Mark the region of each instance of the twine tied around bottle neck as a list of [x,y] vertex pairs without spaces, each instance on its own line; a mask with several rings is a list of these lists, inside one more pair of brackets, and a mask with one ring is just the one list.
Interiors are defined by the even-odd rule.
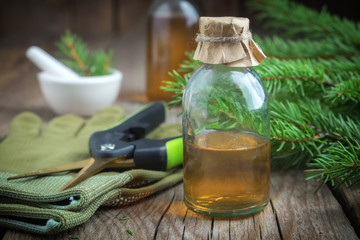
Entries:
[[255,66],[261,63],[266,57],[257,44],[253,41],[251,32],[249,30],[249,19],[245,18],[229,17],[200,17],[199,26],[199,33],[196,38],[197,46],[196,50],[194,54],[194,59],[209,64],[221,64],[233,67],[246,67]]
[[251,39],[252,37],[252,36],[251,32],[248,32],[244,33],[240,34],[242,35],[237,35],[226,37],[228,36],[222,37],[217,37],[207,36],[203,34],[198,33],[195,40],[197,42],[210,42],[214,43],[227,42],[238,43],[248,39]]

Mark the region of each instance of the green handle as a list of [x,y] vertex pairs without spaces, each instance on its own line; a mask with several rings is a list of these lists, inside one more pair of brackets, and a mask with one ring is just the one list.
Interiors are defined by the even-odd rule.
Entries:
[[167,158],[167,165],[166,169],[168,170],[176,166],[181,165],[182,165],[183,161],[183,139],[180,137],[179,137],[166,142]]

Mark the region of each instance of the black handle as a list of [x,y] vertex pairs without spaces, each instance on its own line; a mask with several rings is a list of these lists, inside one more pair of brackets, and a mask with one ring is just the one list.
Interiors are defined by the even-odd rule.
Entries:
[[135,145],[137,140],[145,138],[143,137],[156,128],[161,123],[165,121],[166,113],[166,108],[163,102],[155,102],[148,105],[131,115],[123,121],[119,123],[114,127],[107,130],[95,132],[90,138],[89,145],[92,156],[96,158],[111,158],[120,157],[133,158],[134,151],[136,147]]
[[153,170],[159,170],[163,171],[168,170],[174,167],[182,164],[183,160],[183,142],[181,137],[170,138],[161,140],[143,139],[137,141],[134,155],[135,167],[138,168]]

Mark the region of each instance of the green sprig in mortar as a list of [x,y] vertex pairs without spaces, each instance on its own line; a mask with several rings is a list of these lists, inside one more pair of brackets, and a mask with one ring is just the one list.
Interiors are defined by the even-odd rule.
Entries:
[[60,57],[62,57],[63,63],[70,67],[73,71],[77,72],[80,76],[97,76],[110,74],[111,70],[113,51],[111,50],[105,51],[101,50],[97,51],[92,51],[84,41],[76,35],[67,30],[61,37],[59,42],[55,43],[58,48]]
[[[259,18],[266,21],[266,26],[274,30],[282,30],[284,37],[275,36],[263,39],[255,36],[256,40],[269,57],[255,69],[262,79],[271,99],[270,113],[271,129],[272,165],[276,168],[287,168],[307,166],[306,179],[317,179],[324,183],[329,183],[336,188],[342,185],[349,186],[360,184],[360,52],[360,25],[345,19],[343,20],[324,11],[318,13],[289,0],[258,0],[248,2],[252,10],[256,11]],[[174,71],[170,74],[175,82],[168,82],[163,89],[174,93],[174,99],[168,104],[173,105],[180,104],[182,100],[182,93],[191,74],[201,63],[193,59],[191,54],[187,54],[189,59],[182,64],[178,72]],[[231,119],[229,127],[236,122],[241,123],[242,119],[237,113],[236,100],[230,100],[224,104],[212,104],[212,111],[216,113],[227,112]],[[212,102],[221,103],[214,93]],[[305,38],[299,40],[298,35],[302,34]],[[297,36],[296,40],[288,39]]]

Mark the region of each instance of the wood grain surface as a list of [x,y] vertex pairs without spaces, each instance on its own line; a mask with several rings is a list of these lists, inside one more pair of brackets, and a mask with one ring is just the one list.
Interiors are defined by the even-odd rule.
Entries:
[[[183,201],[183,184],[177,185],[140,201],[127,206],[115,208],[100,208],[92,218],[84,224],[54,236],[42,236],[10,230],[5,233],[4,240],[21,239],[69,239],[73,238],[84,239],[310,239],[359,239],[339,204],[326,186],[315,193],[319,183],[312,181],[303,181],[304,175],[299,171],[288,171],[286,172],[273,172],[271,179],[271,200],[264,210],[251,216],[238,218],[214,218],[202,216],[187,209]],[[128,221],[120,219],[125,216],[129,217]],[[130,235],[126,230],[131,230],[135,235]]]
[[354,229],[358,236],[360,236],[360,203],[359,205],[360,197],[360,186],[355,186],[349,189],[345,187],[341,187],[340,189],[334,190],[332,191],[335,196],[341,205],[342,205],[343,209],[347,215],[347,216],[353,225]]

